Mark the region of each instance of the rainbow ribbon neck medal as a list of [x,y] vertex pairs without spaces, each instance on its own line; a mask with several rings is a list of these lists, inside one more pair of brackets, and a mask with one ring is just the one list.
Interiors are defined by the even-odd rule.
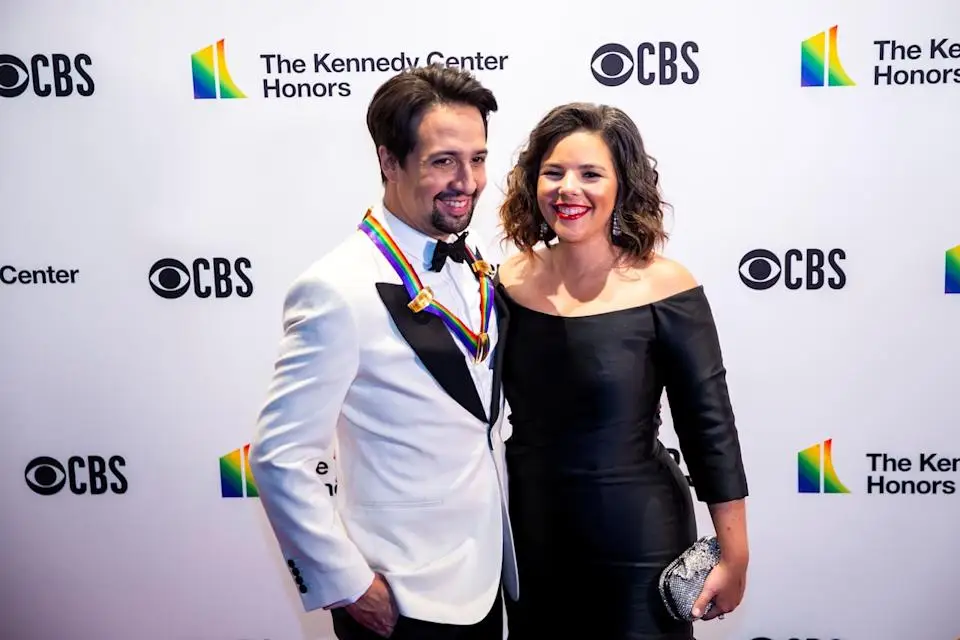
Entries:
[[466,324],[436,299],[431,288],[423,285],[416,272],[394,240],[380,222],[373,217],[372,211],[368,210],[358,228],[367,235],[394,269],[400,278],[411,299],[407,306],[415,313],[426,312],[436,316],[441,319],[454,335],[466,348],[475,363],[482,363],[490,354],[489,323],[492,315],[494,299],[494,291],[492,282],[493,270],[489,263],[477,259],[470,247],[466,248],[472,269],[478,275],[480,290],[480,306],[481,328],[479,333],[474,333]]

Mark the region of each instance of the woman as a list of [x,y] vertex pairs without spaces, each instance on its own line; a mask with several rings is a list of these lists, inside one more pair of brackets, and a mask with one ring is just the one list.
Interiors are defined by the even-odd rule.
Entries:
[[518,556],[520,599],[507,608],[511,640],[532,638],[692,640],[692,624],[671,619],[662,603],[657,584],[662,570],[697,539],[696,524],[689,484],[658,439],[660,397],[665,387],[679,442],[699,499],[709,504],[723,559],[710,574],[693,613],[705,620],[734,610],[743,596],[748,558],[744,500],[747,486],[714,323],[704,291],[683,266],[654,252],[665,239],[657,173],[632,119],[614,107],[571,104],[555,108],[537,125],[508,180],[508,194],[500,213],[506,237],[522,250],[500,266],[498,290],[511,308],[504,357],[504,390],[512,411],[513,435],[507,442],[510,508]]

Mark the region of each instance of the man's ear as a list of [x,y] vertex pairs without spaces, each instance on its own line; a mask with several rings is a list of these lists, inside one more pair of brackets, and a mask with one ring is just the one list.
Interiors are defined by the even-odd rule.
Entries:
[[399,173],[402,168],[399,161],[384,145],[379,145],[378,150],[379,163],[381,170],[386,177],[388,182],[397,182],[399,178]]

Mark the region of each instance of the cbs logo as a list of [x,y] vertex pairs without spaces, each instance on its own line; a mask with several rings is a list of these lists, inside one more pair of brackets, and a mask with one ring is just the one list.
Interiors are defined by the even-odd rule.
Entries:
[[103,495],[109,490],[116,494],[122,494],[127,491],[128,483],[121,470],[125,465],[124,457],[114,455],[105,460],[102,456],[92,455],[85,458],[80,456],[70,456],[65,466],[53,457],[41,456],[30,461],[24,470],[27,486],[38,495],[49,496],[59,493],[66,485],[75,495]]
[[616,43],[608,43],[598,48],[593,55],[591,61],[591,71],[594,77],[599,83],[610,87],[622,85],[630,79],[632,71],[636,66],[636,79],[642,85],[672,85],[679,80],[686,85],[694,84],[699,80],[700,70],[692,56],[700,51],[696,42],[688,41],[679,45],[668,41],[662,41],[658,43],[644,42],[637,47],[635,55],[623,45]]
[[13,55],[0,54],[0,97],[13,98],[20,96],[30,87],[38,97],[65,97],[76,93],[81,96],[88,97],[94,93],[95,83],[86,68],[92,64],[91,58],[86,54],[80,54],[72,58],[63,54],[53,54],[49,56],[42,54],[35,55],[30,58],[29,65]]
[[171,258],[162,259],[153,264],[149,273],[149,281],[153,290],[158,296],[168,299],[178,299],[192,289],[197,298],[224,298],[234,295],[244,298],[251,297],[253,290],[253,285],[246,272],[252,266],[249,259],[241,257],[232,262],[225,258],[215,258],[211,260],[200,258],[194,260],[189,268],[181,261]]
[[798,290],[802,288],[809,290],[820,290],[825,284],[835,290],[842,289],[846,283],[846,275],[839,262],[847,258],[844,249],[833,249],[826,251],[819,249],[790,249],[786,252],[782,261],[777,255],[767,249],[756,249],[745,254],[740,261],[739,268],[740,280],[748,287],[755,290],[767,290],[778,284],[782,280],[785,287],[790,290]]

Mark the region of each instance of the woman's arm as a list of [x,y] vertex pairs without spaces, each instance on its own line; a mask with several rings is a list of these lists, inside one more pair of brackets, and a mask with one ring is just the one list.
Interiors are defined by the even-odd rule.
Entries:
[[749,550],[746,520],[746,508],[744,499],[738,499],[727,502],[708,505],[720,547],[722,559],[733,566],[745,568],[749,562]]

